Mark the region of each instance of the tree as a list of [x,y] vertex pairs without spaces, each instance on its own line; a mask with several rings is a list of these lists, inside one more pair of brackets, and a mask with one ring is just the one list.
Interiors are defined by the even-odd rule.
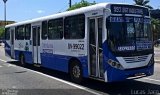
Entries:
[[82,1],[78,3],[75,3],[75,4],[70,7],[72,8],[68,8],[67,11],[77,9],[79,8],[88,6],[96,4],[95,1],[92,3],[89,2],[84,0],[80,0]]
[[4,31],[4,27],[0,27],[0,39],[3,39],[4,37],[4,33],[5,35]]
[[155,19],[153,17],[151,21],[152,25],[152,29],[154,40],[160,39],[160,20],[159,19]]
[[154,8],[149,5],[147,4],[151,1],[149,0],[132,0],[134,1],[136,5],[144,6],[150,9],[152,9]]

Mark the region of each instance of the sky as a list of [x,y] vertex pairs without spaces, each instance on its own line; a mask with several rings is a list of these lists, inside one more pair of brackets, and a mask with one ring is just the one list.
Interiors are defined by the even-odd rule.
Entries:
[[[32,19],[49,15],[65,11],[68,8],[69,4],[69,0],[8,0],[6,4],[7,8],[6,17],[7,15],[6,19],[9,20],[18,22],[26,20]],[[96,1],[96,3],[108,2],[121,3],[125,3],[134,4],[133,0],[86,0],[90,2]],[[160,0],[150,0],[149,6],[150,5],[155,9],[160,9]],[[0,20],[4,20],[4,5],[3,0],[0,0]],[[75,2],[79,2],[82,0],[72,0],[72,4],[77,3]]]

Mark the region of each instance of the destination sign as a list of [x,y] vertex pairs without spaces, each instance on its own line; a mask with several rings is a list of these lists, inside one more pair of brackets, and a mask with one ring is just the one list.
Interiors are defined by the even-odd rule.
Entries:
[[118,16],[111,16],[110,18],[110,22],[129,22],[142,23],[151,23],[151,20],[149,18],[135,17],[130,17],[124,16],[126,17]]
[[149,16],[149,12],[147,8],[140,7],[136,6],[128,5],[117,5],[113,4],[115,5],[111,5],[111,12],[114,14],[133,14],[140,15]]

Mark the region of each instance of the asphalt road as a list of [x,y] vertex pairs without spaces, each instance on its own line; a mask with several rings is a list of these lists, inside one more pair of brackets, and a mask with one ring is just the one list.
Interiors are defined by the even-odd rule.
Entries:
[[159,47],[155,47],[154,51],[155,50],[155,52],[154,52],[155,54],[155,60],[157,60],[160,64],[160,45]]
[[16,64],[19,63],[10,59],[4,56],[4,51],[2,47],[0,47],[0,95],[95,95],[99,94],[99,95],[103,94],[104,95],[125,95],[130,94],[135,95],[144,94],[142,95],[151,94],[160,94],[160,63],[156,63],[155,66],[155,74],[152,76],[134,80],[129,80],[121,82],[111,83],[106,83],[94,80],[88,79],[87,79],[81,84],[76,84],[72,83],[68,75],[68,74],[56,71],[43,68],[37,68],[30,65],[24,68]]

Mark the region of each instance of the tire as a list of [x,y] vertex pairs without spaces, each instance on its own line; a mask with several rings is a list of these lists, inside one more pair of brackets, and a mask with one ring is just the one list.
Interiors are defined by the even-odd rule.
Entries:
[[24,55],[22,53],[20,56],[20,65],[24,67],[26,66],[25,59]]
[[69,70],[70,76],[72,81],[76,83],[81,83],[83,79],[82,72],[82,68],[80,64],[77,60],[75,60],[71,62],[70,67],[70,72]]

